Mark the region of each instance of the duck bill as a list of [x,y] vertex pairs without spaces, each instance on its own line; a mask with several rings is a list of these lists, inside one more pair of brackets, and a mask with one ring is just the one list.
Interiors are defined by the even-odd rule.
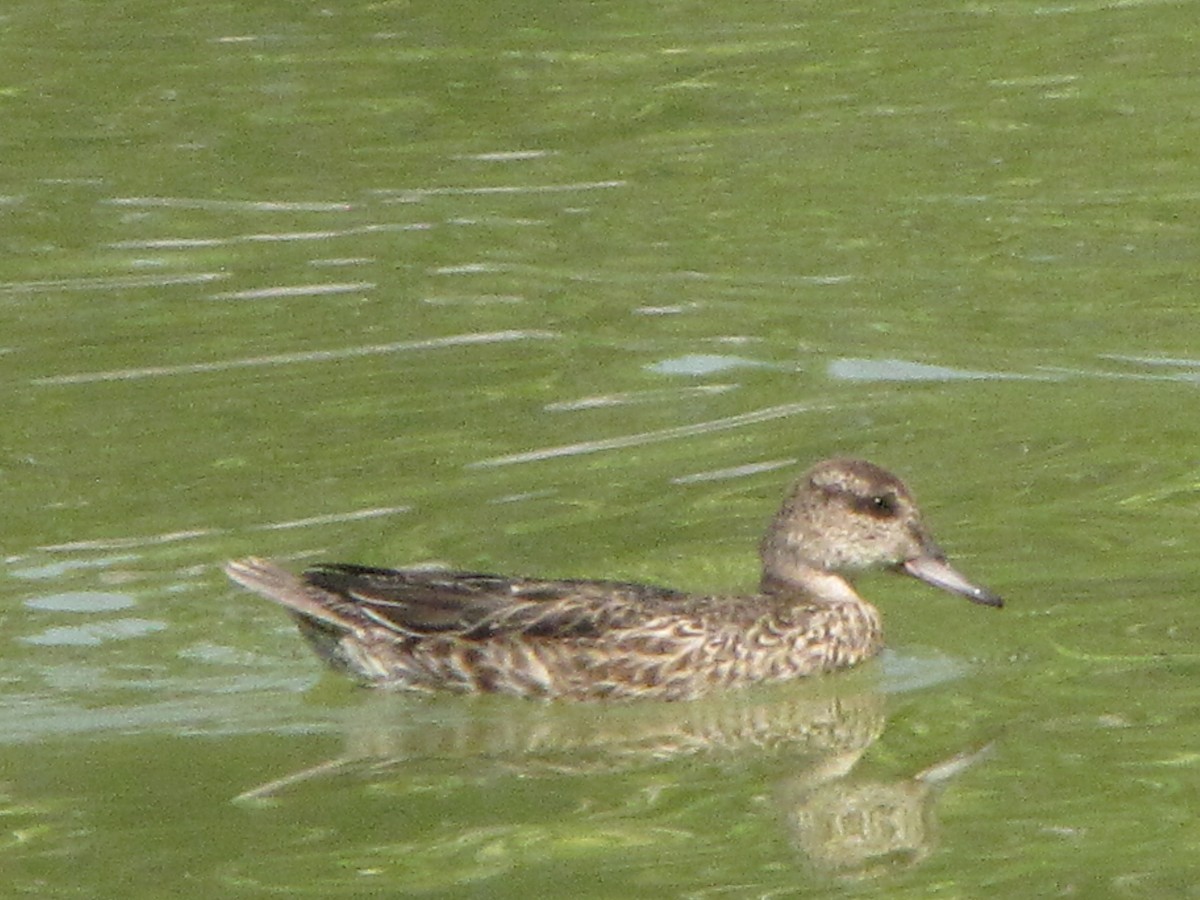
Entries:
[[965,597],[974,602],[998,608],[1003,606],[1002,598],[996,594],[969,581],[940,557],[926,555],[907,560],[902,567],[906,573],[930,585]]

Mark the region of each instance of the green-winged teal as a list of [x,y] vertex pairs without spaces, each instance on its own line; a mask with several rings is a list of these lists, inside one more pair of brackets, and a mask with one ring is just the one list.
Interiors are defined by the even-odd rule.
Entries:
[[792,488],[761,542],[762,577],[758,594],[747,596],[694,595],[659,587],[610,581],[542,580],[435,570],[394,570],[343,564],[320,564],[298,576],[256,557],[227,563],[226,571],[236,582],[286,607],[320,657],[368,684],[421,691],[498,692],[532,697],[582,699],[641,697],[684,700],[713,689],[794,678],[850,666],[877,653],[882,644],[879,612],[856,593],[845,576],[869,568],[888,567],[988,606],[1002,606],[1000,597],[968,581],[949,565],[927,531],[911,493],[897,477],[867,461],[834,458],[814,465]]

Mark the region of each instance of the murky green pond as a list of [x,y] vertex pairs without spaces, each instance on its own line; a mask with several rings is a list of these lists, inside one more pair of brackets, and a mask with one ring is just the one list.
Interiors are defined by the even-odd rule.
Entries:
[[[1200,895],[1200,558],[1200,396],[1196,3],[597,3],[87,4],[18,0],[0,12],[0,368],[6,409],[0,439],[0,863],[6,895],[50,897],[470,896],[489,897],[1156,897]],[[279,610],[231,586],[219,570],[224,559],[254,553],[299,565],[324,559],[637,580],[715,592],[754,588],[757,540],[786,483],[809,462],[838,453],[868,457],[905,475],[920,496],[934,532],[963,570],[1008,598],[998,613],[883,575],[860,584],[886,615],[890,650],[849,674],[688,704],[546,705],[503,698],[378,696],[323,673]]]

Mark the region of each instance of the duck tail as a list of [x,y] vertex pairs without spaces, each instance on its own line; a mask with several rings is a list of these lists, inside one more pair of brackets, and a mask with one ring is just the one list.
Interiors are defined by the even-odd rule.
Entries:
[[299,616],[329,625],[340,631],[352,631],[356,626],[333,596],[298,576],[266,560],[254,556],[242,559],[229,561],[224,567],[225,573],[234,581],[247,589],[283,606]]

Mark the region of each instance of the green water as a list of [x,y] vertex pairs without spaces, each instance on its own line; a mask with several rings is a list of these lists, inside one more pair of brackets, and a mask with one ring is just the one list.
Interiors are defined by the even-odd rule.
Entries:
[[[1198,520],[1196,274],[1200,266],[1195,3],[668,3],[84,4],[17,1],[0,13],[0,370],[7,414],[0,436],[0,868],[7,896],[951,897],[1160,897],[1200,895]],[[378,697],[323,674],[279,611],[231,587],[218,564],[249,552],[288,561],[445,562],[473,569],[644,580],[698,590],[742,591],[756,584],[754,546],[786,482],[808,462],[840,452],[868,457],[905,475],[921,499],[935,534],[964,572],[1008,598],[998,613],[883,575],[861,586],[885,611],[890,649],[881,660],[841,677],[680,706],[550,706],[499,699]]]

